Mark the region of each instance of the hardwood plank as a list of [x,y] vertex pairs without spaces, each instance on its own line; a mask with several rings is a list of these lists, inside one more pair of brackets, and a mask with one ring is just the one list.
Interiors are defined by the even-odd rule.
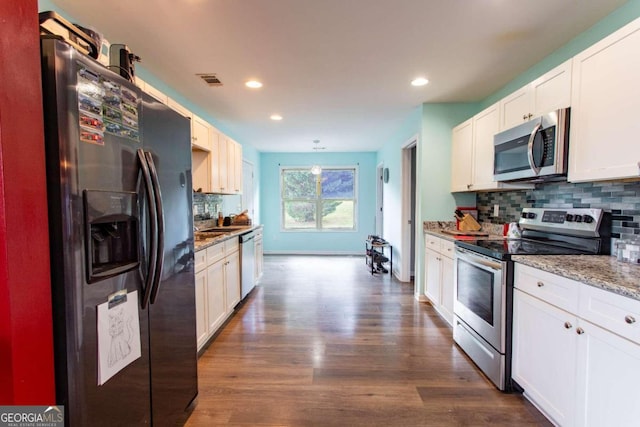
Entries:
[[370,276],[361,257],[265,256],[264,279],[199,359],[199,390],[198,405],[187,422],[187,426],[512,426],[550,425],[540,413],[520,395],[500,393],[453,342],[451,329],[428,304],[416,302],[413,295],[413,285],[400,283],[388,275]]

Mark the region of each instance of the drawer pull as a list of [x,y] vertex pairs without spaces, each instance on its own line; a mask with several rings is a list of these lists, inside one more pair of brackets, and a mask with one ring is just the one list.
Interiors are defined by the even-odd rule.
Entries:
[[537,284],[538,287],[543,287],[544,285],[544,283],[540,281],[538,281]]
[[571,323],[567,321],[567,322],[564,323],[564,327],[567,329],[571,329],[572,328],[572,324]]
[[625,318],[625,322],[628,324],[632,324],[636,322],[636,320],[633,316],[629,315],[626,315]]
[[576,332],[579,336],[580,335],[584,334],[585,331],[580,327],[579,326],[576,330]]

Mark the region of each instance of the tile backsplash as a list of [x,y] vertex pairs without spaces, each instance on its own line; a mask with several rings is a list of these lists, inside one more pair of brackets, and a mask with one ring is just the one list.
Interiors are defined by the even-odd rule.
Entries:
[[[560,182],[552,183],[538,184],[535,189],[530,190],[478,193],[477,198],[478,215],[481,222],[504,223],[518,220],[522,207],[555,208],[600,208],[612,213],[612,238],[627,238],[640,236],[640,182],[609,182],[575,183]],[[496,217],[491,216],[495,204],[500,205],[500,215]]]
[[218,212],[221,211],[225,217],[230,214],[236,214],[240,213],[242,201],[240,195],[225,195],[193,192],[193,198],[194,220],[202,220],[212,218],[217,218]]

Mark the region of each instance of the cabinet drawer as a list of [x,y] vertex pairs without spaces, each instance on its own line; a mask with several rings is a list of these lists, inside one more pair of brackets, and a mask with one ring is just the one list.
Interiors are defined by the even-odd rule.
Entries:
[[232,238],[224,242],[225,247],[224,252],[225,250],[225,255],[228,255],[239,250],[239,240],[236,236],[236,238]]
[[441,239],[441,254],[446,257],[453,259],[454,255],[455,245],[455,243],[451,241],[443,239]]
[[516,263],[515,265],[514,286],[522,291],[567,311],[573,314],[577,313],[578,307],[579,291],[581,284],[573,280],[569,279],[550,273]]
[[425,237],[425,249],[429,249],[433,250],[437,252],[440,252],[441,244],[442,239],[428,234],[426,234]]
[[196,273],[206,268],[207,264],[207,250],[202,250],[195,252],[194,259],[194,268]]
[[210,265],[224,258],[225,254],[225,248],[224,243],[219,243],[207,248],[206,253],[207,265]]
[[640,301],[619,295],[587,285],[583,285],[580,290],[579,316],[599,326],[634,342],[640,344]]

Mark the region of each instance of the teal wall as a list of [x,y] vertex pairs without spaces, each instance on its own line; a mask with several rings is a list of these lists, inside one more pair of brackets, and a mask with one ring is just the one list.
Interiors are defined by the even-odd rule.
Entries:
[[562,63],[633,20],[640,17],[640,0],[629,0],[629,1],[593,26],[573,39],[514,79],[502,88],[489,96],[482,101],[479,106],[478,112],[496,102]]
[[[373,233],[375,212],[375,186],[376,152],[351,152],[347,153],[261,153],[261,167],[260,180],[262,184],[260,212],[264,227],[263,244],[265,253],[295,253],[362,254],[364,250],[364,241],[368,235]],[[357,231],[328,232],[308,231],[294,232],[281,230],[280,167],[310,167],[315,163],[324,166],[358,166],[357,193]]]
[[472,116],[477,107],[477,104],[466,104],[444,103],[442,104],[424,104],[422,114],[421,144],[419,148],[419,171],[418,178],[421,185],[419,209],[421,221],[432,220],[443,220],[452,221],[454,208],[458,206],[475,206],[475,194],[458,194],[454,197],[450,192],[451,182],[451,142],[452,128]]
[[[383,185],[383,230],[382,237],[393,245],[394,271],[402,264],[402,252],[400,246],[401,241],[402,225],[400,219],[402,215],[402,147],[420,134],[422,109],[421,105],[412,110],[403,124],[399,129],[377,153],[376,160],[376,165],[381,164],[389,170],[389,181]],[[371,190],[375,194],[376,189],[374,185]]]

